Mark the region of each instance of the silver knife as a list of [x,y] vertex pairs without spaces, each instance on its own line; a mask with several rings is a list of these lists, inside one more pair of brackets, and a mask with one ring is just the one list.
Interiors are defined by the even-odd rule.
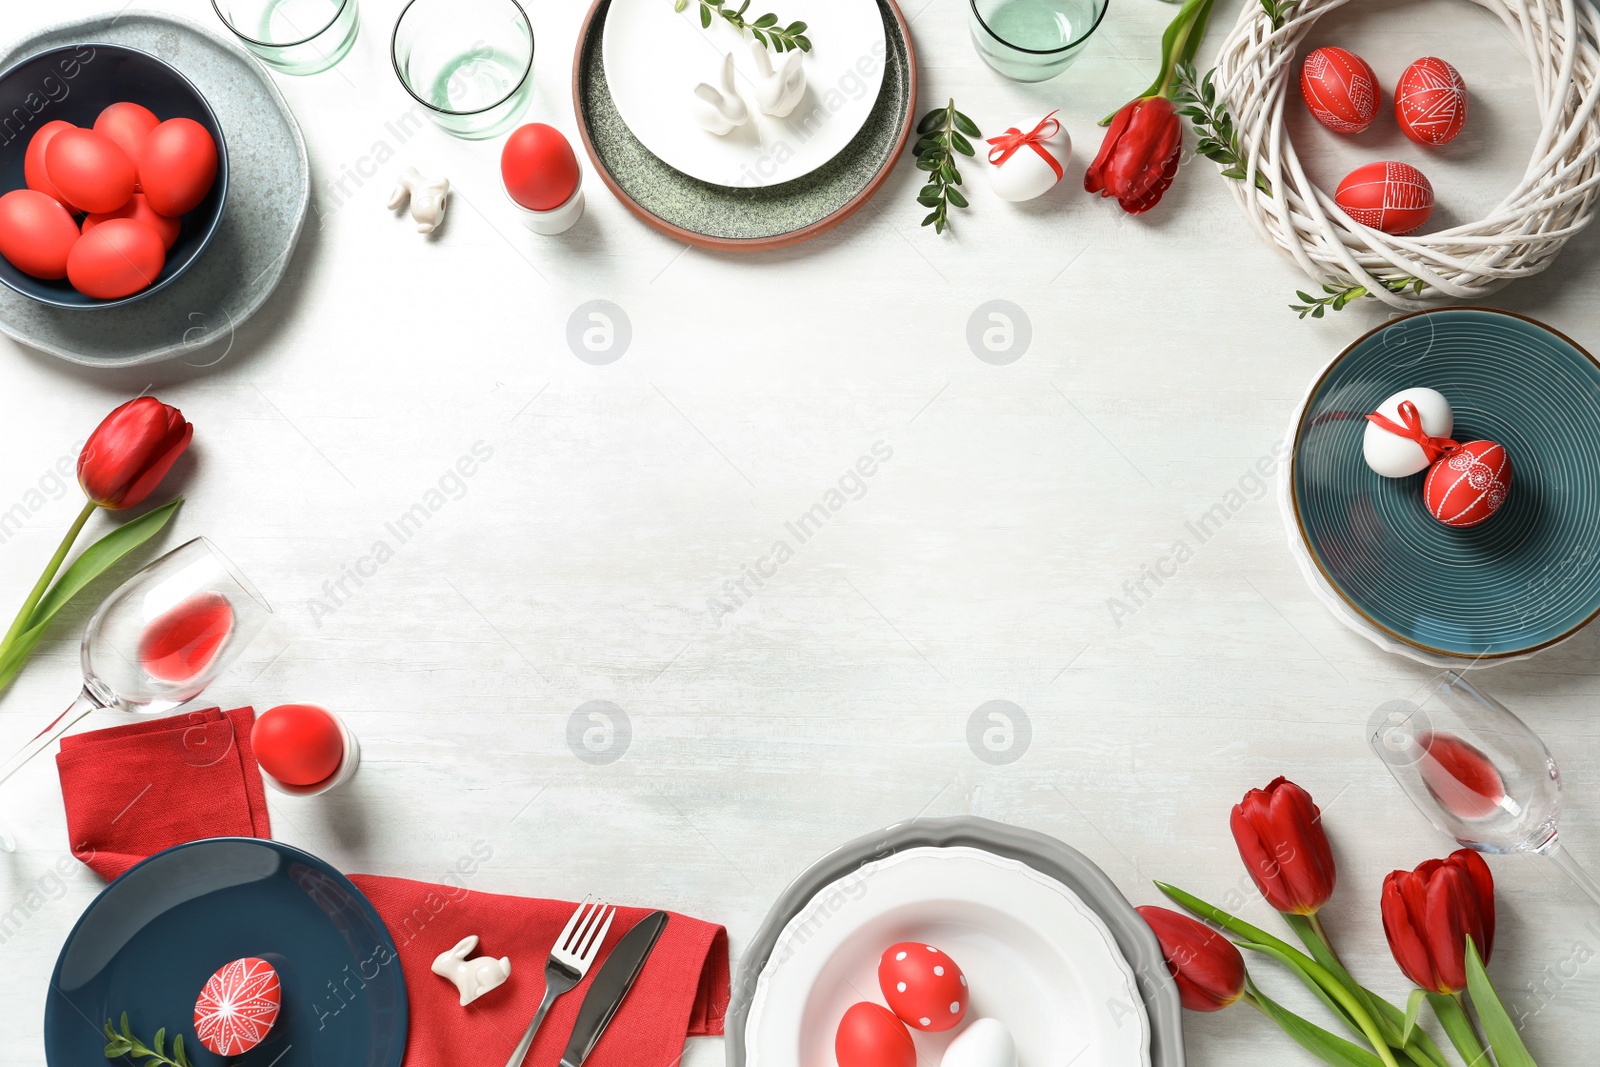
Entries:
[[670,917],[665,911],[655,911],[641,920],[623,936],[601,966],[580,1008],[571,1038],[560,1062],[561,1067],[581,1067],[604,1032],[641,972]]

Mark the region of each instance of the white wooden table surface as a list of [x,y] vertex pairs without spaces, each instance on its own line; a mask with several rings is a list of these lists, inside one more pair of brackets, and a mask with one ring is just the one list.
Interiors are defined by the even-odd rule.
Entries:
[[[388,127],[411,109],[388,64],[396,0],[363,0],[361,39],[336,72],[278,81],[301,122],[312,158],[315,210],[280,292],[216,361],[97,373],[0,341],[0,511],[22,502],[109,408],[147,387],[195,422],[195,445],[169,483],[188,497],[165,545],[205,533],[231,555],[277,606],[280,644],[215,685],[207,704],[325,703],[360,734],[365,762],[350,788],[317,801],[270,797],[275,835],[349,870],[439,879],[480,841],[492,851],[472,889],[668,906],[727,924],[736,961],[778,891],[815,858],[844,840],[909,816],[975,813],[1056,834],[1098,861],[1136,904],[1157,901],[1156,876],[1276,922],[1251,893],[1227,831],[1228,809],[1246,789],[1287,773],[1323,803],[1342,868],[1327,919],[1354,969],[1379,988],[1404,995],[1382,937],[1376,899],[1383,874],[1448,851],[1367,750],[1363,728],[1377,704],[1412,693],[1429,672],[1376,650],[1320,608],[1294,568],[1277,511],[1254,472],[1322,363],[1387,313],[1369,303],[1316,323],[1286,309],[1304,278],[1253,234],[1210,163],[1186,166],[1159,209],[1137,220],[1080,190],[1101,117],[1149,83],[1169,5],[1118,0],[1079,65],[1036,87],[1005,83],[975,57],[960,0],[910,0],[925,108],[952,95],[988,132],[1061,108],[1078,150],[1061,188],[1042,201],[1011,207],[980,186],[944,240],[921,228],[909,156],[865,211],[810,245],[747,258],[693,251],[642,226],[594,180],[580,227],[556,240],[523,232],[497,186],[498,142],[460,142],[429,126],[400,144]],[[1521,174],[1535,130],[1529,71],[1498,24],[1460,0],[1355,7],[1328,22],[1324,42],[1354,47],[1391,83],[1407,61],[1431,52],[1457,63],[1475,95],[1462,145],[1427,164],[1447,219],[1476,218]],[[1495,859],[1502,912],[1494,970],[1545,1067],[1596,1061],[1600,914],[1544,860]],[[101,884],[68,856],[55,767],[39,759],[3,795],[23,851],[0,859],[0,1065],[37,1064],[44,989],[60,943]],[[1595,629],[1529,663],[1494,669],[1482,680],[1546,737],[1566,772],[1570,846],[1600,863]],[[1582,235],[1552,270],[1493,299],[1592,346],[1600,342],[1596,240]],[[0,744],[14,747],[73,697],[84,600],[0,701]],[[538,90],[528,115],[575,136],[568,84],[580,3],[534,0]],[[1187,1049],[1199,1067],[1310,1061],[1244,1009],[1188,1020]],[[0,545],[0,607],[19,602],[79,504],[69,486]],[[1220,532],[1123,619],[1107,606],[1188,534],[1185,524],[1236,488],[1249,498]],[[383,208],[394,173],[410,163],[456,184],[447,227],[431,242]],[[1302,156],[1327,185],[1366,158],[1417,158],[1393,129],[1339,145],[1297,117]],[[598,366],[568,348],[569,318],[589,300],[612,301],[632,328],[622,357]],[[1020,307],[1032,340],[1012,363],[984,362],[967,343],[968,318],[991,299]],[[974,710],[997,699],[1023,708],[1032,737],[1007,765],[981,760],[966,739]],[[622,708],[608,763],[581,760],[567,738],[590,700]],[[4,33],[98,10],[105,0],[9,7]],[[845,497],[827,525],[800,544],[786,526],[838,488]],[[427,525],[400,545],[385,526],[441,488]],[[383,539],[394,554],[359,585],[343,577]],[[203,0],[159,0],[158,6],[216,26]],[[692,1067],[720,1063],[721,1040],[692,1047]],[[1223,0],[1209,39],[1214,48],[1240,7]],[[448,477],[474,451],[483,460],[469,480]],[[1299,1005],[1283,976],[1260,968],[1269,985]],[[876,452],[871,478],[847,475]]]

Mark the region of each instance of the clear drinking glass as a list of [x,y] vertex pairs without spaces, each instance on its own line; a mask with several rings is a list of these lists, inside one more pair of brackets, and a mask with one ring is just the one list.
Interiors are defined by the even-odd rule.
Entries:
[[253,54],[270,67],[290,75],[307,75],[327,70],[342,60],[354,45],[359,27],[358,0],[212,0],[213,7],[223,22]]
[[1392,701],[1379,708],[1370,725],[1369,742],[1420,811],[1440,830],[1467,848],[1490,853],[1530,852],[1553,859],[1591,898],[1600,904],[1600,887],[1560,844],[1558,829],[1561,797],[1559,769],[1542,740],[1498,700],[1480,691],[1459,674],[1447,671],[1428,685],[1415,700]]
[[[242,574],[204,537],[192,540],[146,566],[115,590],[91,617],[80,647],[84,686],[76,701],[0,768],[1,784],[90,712],[105,709],[144,715],[166,714],[196,697],[242,653],[268,620],[272,609]],[[13,851],[16,844],[0,825],[0,850]]]
[[969,31],[979,55],[994,69],[1010,79],[1026,82],[1043,81],[1061,74],[1075,61],[1107,12],[1108,0],[969,0]]
[[533,87],[534,38],[528,17],[516,0],[410,0],[396,22],[392,43],[392,58],[395,71],[406,91],[427,108],[431,118],[446,131],[467,139],[487,139],[509,130],[528,105]]

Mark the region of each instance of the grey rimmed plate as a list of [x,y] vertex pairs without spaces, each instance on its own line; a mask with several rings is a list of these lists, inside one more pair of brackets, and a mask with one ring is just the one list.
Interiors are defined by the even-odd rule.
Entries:
[[[309,163],[299,127],[266,70],[239,48],[189,20],[154,12],[123,11],[46,27],[0,49],[0,70],[45,50],[87,42],[117,44],[151,54],[183,73],[205,98],[221,126],[229,147],[229,201],[202,262],[160,291],[134,304],[86,311],[50,307],[0,288],[0,331],[21,343],[84,366],[112,367],[151,362],[191,352],[227,337],[262,306],[281,280],[304,223],[310,199]],[[41,125],[54,117],[48,104],[32,120]]]
[[[917,84],[915,54],[908,28],[894,0],[877,0],[887,37],[883,77],[876,103],[860,132],[828,163],[799,179],[766,187],[721,186],[695,179],[668,166],[642,145],[619,115],[606,81],[602,51],[603,28],[611,0],[595,0],[580,33],[574,63],[573,88],[575,110],[584,144],[597,173],[618,198],[645,222],[679,240],[702,247],[756,252],[802,242],[834,227],[865,204],[887,178],[912,132]],[[814,97],[818,110],[826,110],[826,95]],[[796,116],[796,127],[803,132],[805,116]]]
[[783,929],[820,892],[866,865],[908,849],[966,847],[1017,861],[1067,886],[1103,920],[1135,974],[1150,1026],[1150,1067],[1185,1067],[1181,1012],[1177,988],[1169,975],[1153,933],[1103,871],[1075,849],[1048,835],[980,818],[964,817],[910,820],[851,841],[818,860],[794,880],[774,904],[741,959],[728,1017],[726,1050],[728,1067],[744,1067],[746,1060],[746,1028],[756,987]]

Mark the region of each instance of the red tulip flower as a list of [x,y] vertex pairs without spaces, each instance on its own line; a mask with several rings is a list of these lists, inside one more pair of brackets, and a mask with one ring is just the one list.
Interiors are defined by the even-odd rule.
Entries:
[[1133,214],[1143,213],[1156,205],[1172,182],[1178,168],[1183,134],[1182,122],[1171,101],[1163,96],[1136,99],[1123,106],[1115,115],[1097,156],[1085,174],[1085,191],[1116,198],[1124,211]]
[[194,430],[179,410],[146,395],[127,402],[109,414],[89,438],[78,460],[78,474],[81,487],[92,503],[112,511],[138,506],[151,494],[189,444]]
[[1320,811],[1304,789],[1280,776],[1263,789],[1251,789],[1233,809],[1230,824],[1240,855],[1262,896],[1279,912],[1312,916],[1328,901],[1335,887],[1336,871],[1331,848],[1321,823]]
[[1229,1007],[1244,996],[1246,988],[1246,968],[1241,953],[1234,944],[1197,920],[1162,907],[1144,906],[1136,909],[1156,935],[1169,970],[1178,986],[1182,1006],[1186,1009],[1201,1012],[1214,1012]]
[[1457,993],[1467,988],[1466,945],[1469,936],[1486,964],[1492,952],[1495,924],[1494,881],[1486,862],[1474,851],[1461,849],[1443,860],[1428,860],[1411,872],[1394,871],[1384,879],[1381,900],[1383,924],[1395,960],[1407,977],[1421,988],[1438,993]]

